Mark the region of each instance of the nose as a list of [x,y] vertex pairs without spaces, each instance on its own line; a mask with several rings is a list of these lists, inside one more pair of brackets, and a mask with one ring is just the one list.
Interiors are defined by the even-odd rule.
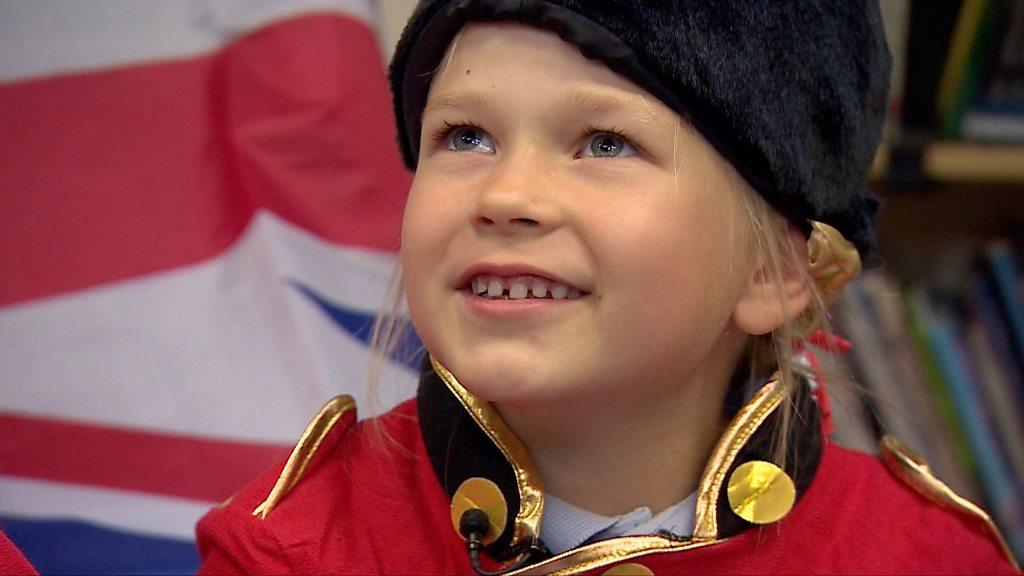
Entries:
[[546,231],[557,225],[559,219],[557,206],[550,194],[553,184],[552,170],[548,169],[536,159],[524,154],[517,158],[508,156],[497,163],[494,168],[481,183],[474,218],[474,225],[484,231],[502,234],[538,233]]

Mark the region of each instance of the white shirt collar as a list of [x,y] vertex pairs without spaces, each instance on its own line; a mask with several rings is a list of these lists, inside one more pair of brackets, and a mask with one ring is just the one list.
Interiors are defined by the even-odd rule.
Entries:
[[572,549],[587,543],[621,536],[651,534],[664,534],[681,538],[692,536],[695,519],[696,497],[695,491],[685,499],[654,516],[648,507],[639,507],[628,513],[614,517],[607,517],[584,510],[549,494],[545,494],[545,504],[541,527],[542,541],[551,553],[556,554]]

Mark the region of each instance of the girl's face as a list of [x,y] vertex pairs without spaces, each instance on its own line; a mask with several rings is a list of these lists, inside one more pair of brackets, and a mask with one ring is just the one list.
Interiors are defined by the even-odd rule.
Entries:
[[[656,98],[549,32],[513,24],[467,25],[434,80],[424,114],[418,167],[404,216],[402,243],[404,282],[411,318],[426,347],[478,397],[511,406],[629,396],[642,386],[655,393],[684,385],[712,364],[729,372],[743,340],[730,318],[752,272],[747,217],[724,162],[702,138]],[[481,288],[502,296],[476,295]],[[531,297],[535,288],[547,298]]]

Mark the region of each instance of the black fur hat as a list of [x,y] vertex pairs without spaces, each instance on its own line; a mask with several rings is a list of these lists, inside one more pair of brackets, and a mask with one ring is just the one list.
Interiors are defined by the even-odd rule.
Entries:
[[880,138],[887,98],[891,65],[876,0],[430,0],[421,0],[399,41],[389,72],[401,148],[408,167],[416,168],[422,116],[433,73],[456,32],[469,21],[513,21],[553,31],[564,40],[578,46],[584,56],[604,62],[609,68],[640,85],[690,121],[770,204],[807,232],[811,219],[833,225],[865,255],[872,246],[878,200],[863,186]]

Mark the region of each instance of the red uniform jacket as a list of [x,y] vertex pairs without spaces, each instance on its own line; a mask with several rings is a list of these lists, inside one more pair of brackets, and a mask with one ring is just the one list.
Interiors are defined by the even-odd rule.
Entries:
[[443,367],[433,364],[417,396],[379,419],[357,422],[353,403],[346,396],[333,400],[312,422],[287,463],[273,468],[200,521],[197,531],[203,573],[473,574],[464,541],[453,525],[451,507],[465,478],[484,477],[502,491],[509,512],[498,539],[491,542],[484,565],[492,570],[524,557],[528,543],[537,549],[518,570],[526,573],[663,574],[885,573],[1017,574],[1000,536],[985,513],[958,497],[931,476],[926,467],[889,439],[882,442],[883,459],[845,449],[822,439],[820,415],[810,392],[796,395],[809,416],[798,433],[813,440],[802,443],[803,464],[786,470],[797,488],[796,502],[782,520],[764,525],[752,525],[731,510],[722,485],[740,463],[763,457],[782,389],[771,381],[737,412],[709,462],[699,486],[695,535],[687,540],[658,535],[616,538],[591,544],[552,557],[543,552],[543,535],[537,534],[544,496],[527,453],[491,408],[468,394]]

